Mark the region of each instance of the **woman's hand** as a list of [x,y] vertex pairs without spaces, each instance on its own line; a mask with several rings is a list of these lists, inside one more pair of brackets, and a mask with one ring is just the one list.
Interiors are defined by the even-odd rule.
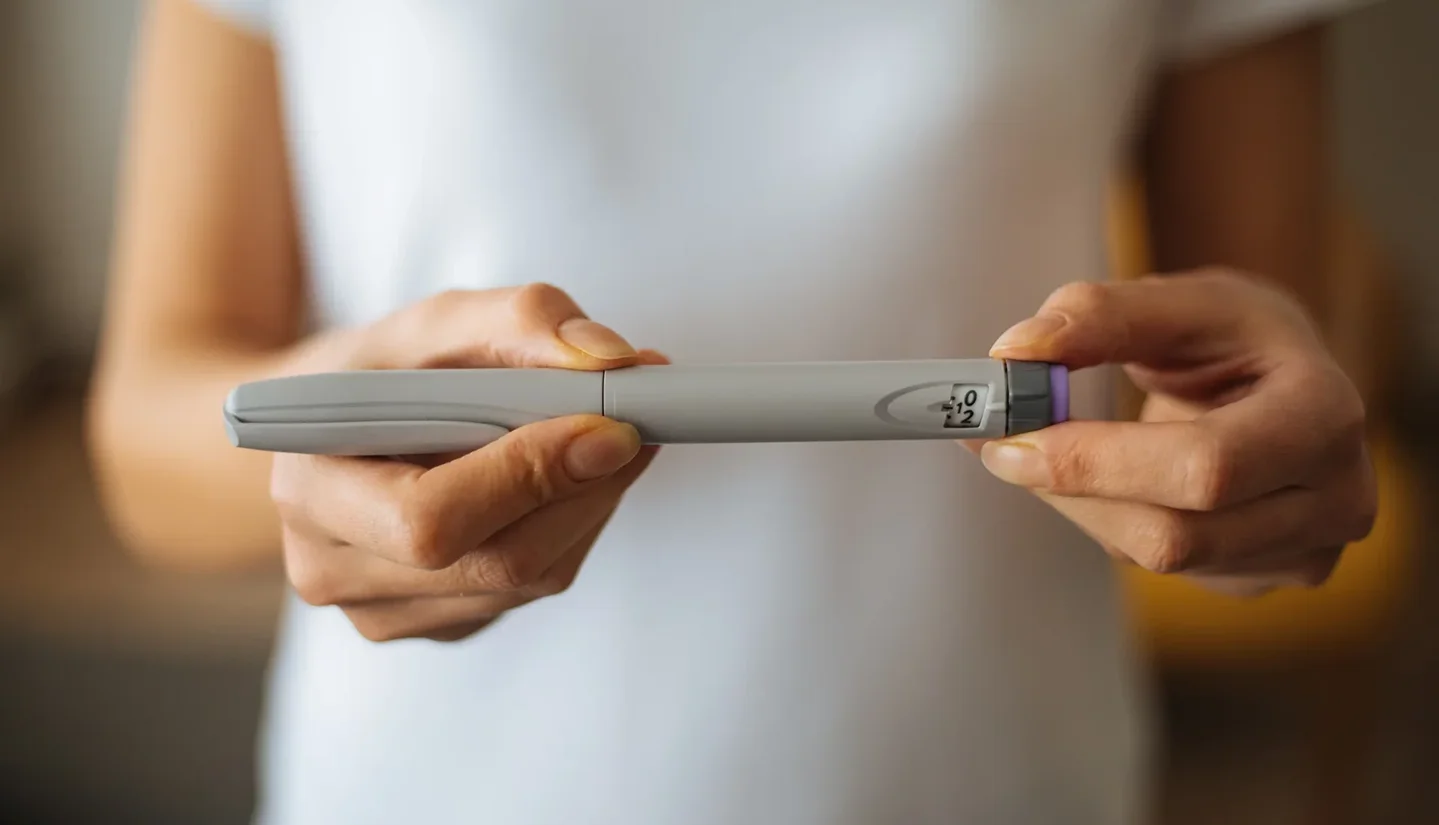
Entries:
[[1013,327],[995,343],[994,357],[1057,362],[1075,369],[1118,362],[1149,396],[1139,423],[1070,421],[1042,431],[982,444],[982,461],[998,478],[1031,489],[1115,555],[1161,573],[1183,573],[1229,593],[1255,595],[1280,586],[1317,586],[1328,579],[1346,545],[1369,534],[1377,507],[1375,479],[1366,447],[1364,409],[1356,390],[1327,352],[1309,318],[1291,298],[1257,281],[1229,273],[1203,272],[1114,284],[1075,284],[1058,290],[1033,317]]
[[[652,456],[632,427],[597,416],[574,416],[527,425],[472,453],[420,463],[393,459],[276,455],[270,489],[282,520],[286,569],[299,596],[312,605],[339,606],[365,638],[380,641],[417,637],[451,641],[468,636],[505,611],[567,589],[624,491],[636,480]],[[539,284],[522,288],[442,294],[325,345],[331,360],[324,368],[556,367],[589,370],[663,361],[658,355],[637,352],[617,334],[588,319],[563,291]]]

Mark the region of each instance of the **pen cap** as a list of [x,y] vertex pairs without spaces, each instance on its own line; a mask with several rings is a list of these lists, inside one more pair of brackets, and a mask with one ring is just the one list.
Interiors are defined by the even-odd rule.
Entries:
[[557,416],[600,413],[604,373],[545,369],[434,369],[430,370],[368,370],[283,377],[244,384],[232,391],[225,405],[225,428],[232,443],[238,447],[271,451],[339,455],[395,455],[440,453],[473,450],[519,427]]

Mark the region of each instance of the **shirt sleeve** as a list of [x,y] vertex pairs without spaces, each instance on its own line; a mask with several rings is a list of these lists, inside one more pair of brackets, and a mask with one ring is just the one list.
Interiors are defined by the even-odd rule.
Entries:
[[1287,30],[1336,17],[1378,0],[1165,0],[1166,6],[1161,35],[1164,57],[1176,62],[1184,62],[1206,58],[1235,47],[1281,34]]
[[192,0],[220,17],[253,33],[267,36],[270,32],[272,0]]

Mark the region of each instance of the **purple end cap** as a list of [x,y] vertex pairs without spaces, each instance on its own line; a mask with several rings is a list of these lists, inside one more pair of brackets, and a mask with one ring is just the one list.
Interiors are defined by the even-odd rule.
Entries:
[[1052,411],[1052,419],[1055,424],[1062,423],[1069,419],[1069,373],[1067,368],[1061,365],[1050,365],[1050,372]]

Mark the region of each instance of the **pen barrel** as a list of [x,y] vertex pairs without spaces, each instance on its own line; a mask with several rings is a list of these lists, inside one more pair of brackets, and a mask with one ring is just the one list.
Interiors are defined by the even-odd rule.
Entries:
[[[990,358],[891,362],[796,363],[637,367],[607,372],[604,384],[604,414],[634,425],[647,443],[779,442],[994,438],[1012,434],[1010,394],[1011,363]],[[1037,385],[1048,385],[1049,365],[1020,366],[1031,401],[1026,411],[1038,410]],[[1032,430],[1045,423],[1025,416],[1026,426]]]
[[225,403],[225,427],[233,444],[247,449],[338,455],[401,455],[475,450],[515,429],[556,416],[602,414],[634,425],[649,444],[789,442],[995,438],[1043,428],[1067,418],[1068,382],[1064,368],[1047,364],[979,359],[890,362],[830,362],[627,367],[598,373],[554,369],[388,370],[347,372],[271,379],[237,386]]

